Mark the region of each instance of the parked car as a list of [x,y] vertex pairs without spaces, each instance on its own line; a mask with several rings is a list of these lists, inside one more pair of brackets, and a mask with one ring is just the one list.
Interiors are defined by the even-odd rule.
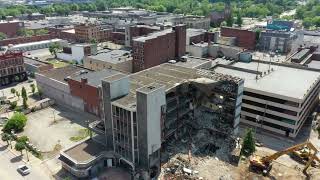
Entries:
[[28,166],[24,165],[20,165],[20,167],[19,165],[17,171],[23,175],[26,175],[30,173],[31,171],[31,170]]

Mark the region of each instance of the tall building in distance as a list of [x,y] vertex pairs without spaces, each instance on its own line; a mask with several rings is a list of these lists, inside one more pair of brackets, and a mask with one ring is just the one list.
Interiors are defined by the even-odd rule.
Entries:
[[24,61],[23,57],[22,52],[18,51],[7,51],[6,53],[0,54],[0,85],[2,86],[7,85],[13,82],[18,82],[23,81],[27,79],[27,75],[24,66]]
[[171,60],[177,58],[181,58],[185,54],[186,50],[186,25],[179,25],[172,27],[172,29],[167,29],[151,33],[145,36],[138,37],[133,39],[133,71],[136,72],[153,67]]
[[94,40],[99,42],[103,40],[108,40],[111,36],[112,29],[106,29],[99,25],[89,24],[81,24],[79,25],[74,26],[76,39],[79,42],[89,42],[93,40]]

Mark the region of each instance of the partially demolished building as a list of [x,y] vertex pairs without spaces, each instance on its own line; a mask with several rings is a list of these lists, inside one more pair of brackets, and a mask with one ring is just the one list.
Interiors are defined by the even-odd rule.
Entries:
[[[106,141],[108,149],[114,151],[117,159],[130,166],[132,170],[142,169],[152,177],[159,173],[160,167],[160,154],[162,146],[168,139],[181,137],[187,133],[189,128],[201,129],[206,128],[227,133],[231,135],[237,133],[239,122],[241,106],[243,86],[243,80],[239,78],[203,70],[187,68],[170,64],[162,64],[162,65],[139,72],[129,76],[120,74],[104,79],[102,85],[103,103],[105,114],[104,121],[106,136]],[[205,113],[207,122],[202,121]]]
[[[244,81],[243,79],[209,71],[190,68],[167,63],[130,75],[123,74],[119,73],[102,79],[102,84],[101,91],[103,100],[102,108],[103,106],[102,120],[91,123],[89,126],[96,134],[94,137],[66,150],[61,153],[60,157],[63,167],[78,177],[87,177],[95,174],[104,167],[118,166],[127,167],[130,171],[132,175],[141,175],[145,180],[160,174],[161,153],[165,151],[166,144],[169,140],[182,138],[189,135],[191,130],[213,131],[231,136],[237,134],[239,125]],[[99,142],[98,148],[94,148],[93,141]],[[77,157],[77,154],[85,154],[85,156]],[[78,151],[82,153],[69,153]],[[102,143],[104,148],[101,148]]]

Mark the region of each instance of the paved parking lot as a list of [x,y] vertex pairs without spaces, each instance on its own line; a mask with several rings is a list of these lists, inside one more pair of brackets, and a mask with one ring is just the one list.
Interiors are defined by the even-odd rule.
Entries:
[[91,121],[95,120],[95,117],[88,114],[79,112],[75,112],[67,108],[62,107],[54,106],[29,114],[27,124],[24,131],[21,135],[27,135],[32,143],[43,152],[48,152],[53,151],[55,147],[57,148],[58,143],[59,148],[56,153],[59,153],[59,149],[62,149],[71,146],[76,142],[71,141],[70,137],[78,135],[79,130],[83,129],[87,126],[85,122],[87,120]]

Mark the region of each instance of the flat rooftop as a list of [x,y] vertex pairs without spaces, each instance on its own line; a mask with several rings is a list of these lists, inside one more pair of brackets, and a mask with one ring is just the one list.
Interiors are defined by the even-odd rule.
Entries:
[[90,139],[70,148],[63,152],[70,157],[78,162],[85,162],[93,159],[100,155],[104,150],[105,152],[105,147],[99,143],[96,142],[91,139]]
[[[85,69],[76,66],[70,65],[68,66],[63,67],[59,68],[56,68],[41,72],[40,74],[41,74],[49,78],[54,79],[61,82],[66,82],[65,79],[65,78],[69,76],[73,76],[79,74],[80,71]],[[87,69],[86,71],[88,71]]]
[[48,43],[51,43],[63,41],[64,40],[58,39],[52,39],[50,40],[46,40],[34,42],[26,43],[18,44],[11,47],[14,48],[18,48],[30,46],[35,46]]
[[137,41],[144,42],[148,40],[157,38],[157,37],[165,35],[170,33],[174,31],[170,28],[171,29],[166,29],[164,30],[151,33],[145,36],[141,36],[136,38],[133,38],[134,41]]
[[105,70],[94,72],[87,71],[84,73],[71,76],[70,79],[80,82],[82,78],[86,78],[87,79],[87,83],[92,86],[97,87],[102,84],[101,83],[102,79],[116,74],[119,74],[119,72],[111,69],[105,69]]
[[207,31],[203,29],[198,29],[188,28],[186,31],[186,33],[187,37],[191,37],[200,35],[205,33]]
[[197,68],[203,66],[205,66],[207,63],[209,67],[210,66],[209,63],[210,65],[212,61],[209,59],[197,57],[189,56],[185,58],[187,58],[187,61],[186,62],[180,61],[176,62],[175,65],[189,68]]
[[263,73],[268,71],[269,67],[269,63],[260,61],[260,63],[255,61],[250,63],[236,62],[229,66],[218,66],[212,70],[216,72],[238,77],[243,78],[245,81],[244,86],[245,88],[277,95],[279,96],[286,97],[290,99],[303,100],[309,89],[315,85],[314,83],[319,81],[320,76],[320,72],[309,70],[296,68],[278,64],[273,62],[270,67],[275,70],[269,73],[271,74],[264,75],[256,80],[257,67],[259,66],[258,71]]
[[94,59],[111,63],[115,64],[127,61],[132,60],[132,57],[130,51],[124,50],[103,50],[94,55],[88,56],[89,58]]
[[175,65],[173,64],[165,63],[131,75],[129,75],[130,85],[130,93],[126,96],[117,100],[112,102],[114,104],[118,104],[122,106],[134,109],[136,104],[136,90],[142,87],[149,85],[153,83],[157,83],[165,86],[166,93],[179,85],[193,79],[202,78],[208,78],[213,81],[217,81],[225,79],[233,80],[238,84],[241,80],[240,78],[229,76],[231,75],[224,75],[220,73],[215,73],[211,71],[195,69]]

